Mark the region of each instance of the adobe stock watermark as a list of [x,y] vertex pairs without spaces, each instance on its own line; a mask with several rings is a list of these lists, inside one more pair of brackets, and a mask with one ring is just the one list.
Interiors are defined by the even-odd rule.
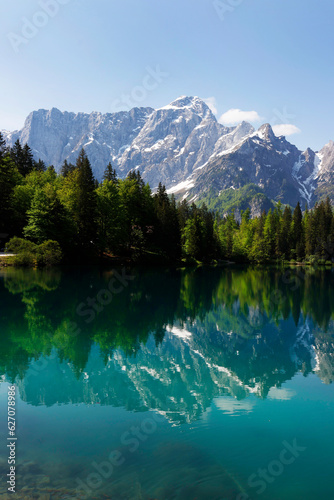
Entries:
[[[286,466],[291,465],[299,458],[300,454],[308,448],[298,445],[295,438],[291,444],[286,441],[282,443],[284,447],[281,451],[277,459],[270,462],[266,468],[259,468],[256,473],[249,476],[247,483],[250,488],[254,488],[257,495],[264,493],[268,485],[272,484],[276,479],[284,473]],[[245,493],[237,495],[236,500],[250,500],[251,497]]]
[[10,32],[6,35],[15,53],[19,53],[21,47],[27,45],[31,39],[33,39],[39,32],[43,28],[48,24],[49,20],[57,15],[61,7],[68,4],[73,0],[41,0],[38,2],[41,10],[37,10],[33,15],[31,19],[24,17],[21,18],[22,24],[20,33]]
[[[106,460],[99,463],[94,461],[91,463],[92,473],[91,471],[83,481],[81,478],[76,477],[76,494],[75,498],[79,500],[84,500],[92,498],[92,494],[102,487],[103,483],[111,478],[114,471],[126,462],[126,457],[117,448],[111,451]],[[163,421],[164,417],[154,413],[151,418],[145,418],[138,427],[132,426],[129,431],[124,432],[120,437],[120,444],[123,450],[125,446],[130,453],[137,451],[141,444],[156,432],[159,423]]]
[[120,98],[113,101],[111,105],[111,111],[128,109],[129,110],[135,107],[139,104],[145,101],[150,93],[157,89],[170,75],[169,73],[161,70],[160,65],[156,65],[155,68],[149,67],[151,66],[146,67],[146,73],[142,80],[141,84],[133,87],[133,88],[129,94],[123,93]]
[[237,7],[241,5],[244,1],[245,0],[214,0],[213,2],[213,6],[218,16],[221,21],[225,21],[226,17],[226,15],[231,13],[234,12]]
[[273,109],[273,116],[269,122],[273,125],[288,124],[292,124],[296,117],[297,116],[288,112],[287,106],[284,106],[281,110],[277,108]]

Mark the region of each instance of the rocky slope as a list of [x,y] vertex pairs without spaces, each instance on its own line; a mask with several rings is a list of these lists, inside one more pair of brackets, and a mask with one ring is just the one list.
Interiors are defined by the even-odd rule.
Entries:
[[270,125],[266,124],[260,127],[258,131],[252,133],[243,138],[236,146],[212,156],[207,163],[195,171],[188,178],[184,186],[180,185],[173,189],[174,192],[183,193],[184,197],[194,201],[201,199],[205,196],[218,197],[227,190],[239,190],[246,185],[255,185],[262,189],[267,198],[294,206],[299,201],[304,206],[313,206],[319,199],[328,194],[334,199],[334,142],[329,143],[318,154],[308,148],[304,153],[300,151],[283,137],[276,137]]

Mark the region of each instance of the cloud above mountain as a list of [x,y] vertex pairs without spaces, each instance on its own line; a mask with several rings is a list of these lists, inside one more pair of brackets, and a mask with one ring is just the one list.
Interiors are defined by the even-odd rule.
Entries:
[[244,111],[240,109],[236,109],[232,108],[220,116],[219,122],[227,126],[230,126],[238,124],[244,121],[251,122],[260,122],[264,119],[255,111]]
[[281,124],[277,125],[274,125],[272,128],[276,136],[290,136],[299,133],[301,133],[301,130],[296,126],[292,124]]

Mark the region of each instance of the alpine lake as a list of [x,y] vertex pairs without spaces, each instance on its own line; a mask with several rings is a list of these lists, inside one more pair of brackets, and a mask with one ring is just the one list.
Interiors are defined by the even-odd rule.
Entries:
[[[25,499],[204,500],[308,500],[333,498],[334,390],[334,272],[330,269],[226,267],[186,269],[145,268],[123,269],[101,269],[97,267],[74,267],[44,270],[6,268],[0,271],[0,478],[0,497]],[[8,493],[8,390],[15,386],[16,450],[16,494]]]

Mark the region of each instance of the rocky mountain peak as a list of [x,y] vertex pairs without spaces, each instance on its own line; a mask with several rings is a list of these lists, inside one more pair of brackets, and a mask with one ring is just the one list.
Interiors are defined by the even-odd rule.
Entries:
[[213,119],[215,119],[209,107],[203,100],[196,96],[188,97],[190,96],[182,96],[171,102],[169,105],[159,109],[166,110],[173,110],[177,109],[181,110],[186,111],[188,110],[197,114],[202,118],[208,116]]
[[270,124],[269,123],[265,123],[267,124],[263,124],[258,130],[257,133],[258,137],[266,141],[269,141],[274,142],[276,139],[276,137]]

